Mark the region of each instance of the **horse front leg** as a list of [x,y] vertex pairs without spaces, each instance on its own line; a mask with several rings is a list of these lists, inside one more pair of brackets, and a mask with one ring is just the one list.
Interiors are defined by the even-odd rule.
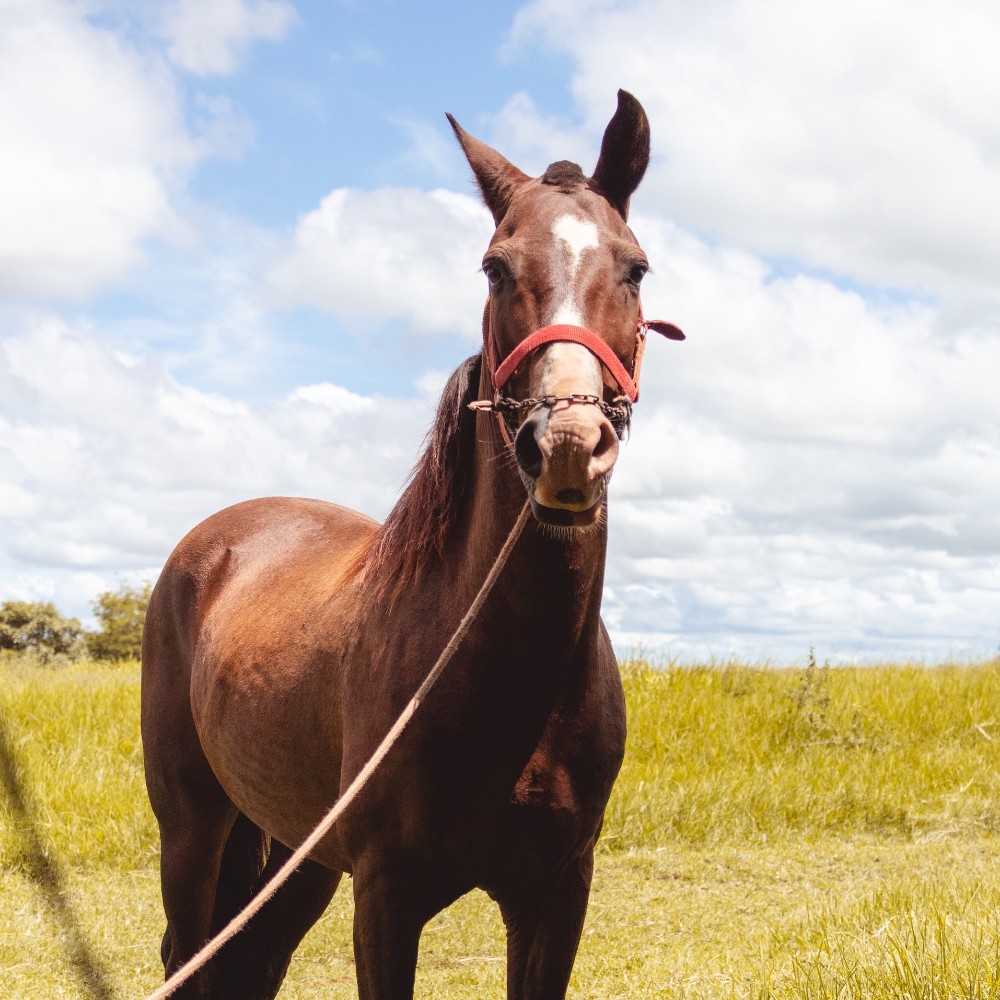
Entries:
[[532,884],[525,881],[497,895],[507,932],[508,1000],[561,1000],[565,998],[584,923],[593,872],[593,851],[592,846],[550,879],[540,878]]
[[359,1000],[412,1000],[420,935],[425,924],[438,909],[430,905],[427,879],[419,874],[415,865],[382,855],[368,857],[354,868],[354,895],[355,899],[354,944]]

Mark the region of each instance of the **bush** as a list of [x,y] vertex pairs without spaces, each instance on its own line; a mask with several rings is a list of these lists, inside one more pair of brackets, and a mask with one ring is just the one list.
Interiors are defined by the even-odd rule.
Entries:
[[81,658],[85,654],[84,633],[79,620],[72,618],[63,618],[52,603],[13,601],[5,601],[0,607],[0,649],[27,654],[45,664]]
[[152,587],[148,581],[138,587],[123,585],[116,591],[103,592],[93,603],[94,612],[101,625],[101,631],[87,634],[87,647],[91,656],[96,659],[117,661],[140,658],[143,625]]

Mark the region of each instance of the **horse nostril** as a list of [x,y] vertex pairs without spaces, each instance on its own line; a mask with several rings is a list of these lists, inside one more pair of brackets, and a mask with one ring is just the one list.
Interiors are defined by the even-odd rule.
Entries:
[[613,467],[618,455],[619,446],[618,437],[609,421],[605,420],[601,424],[599,438],[593,450],[590,463],[590,470],[596,476],[604,475]]
[[535,421],[529,418],[520,427],[515,438],[514,447],[515,458],[522,472],[532,479],[536,479],[541,475],[543,463],[543,457],[535,437]]

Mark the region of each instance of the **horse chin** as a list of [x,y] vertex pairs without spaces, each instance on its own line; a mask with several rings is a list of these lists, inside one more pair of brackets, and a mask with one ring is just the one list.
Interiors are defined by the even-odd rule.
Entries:
[[559,507],[551,507],[540,504],[533,496],[529,498],[533,514],[540,523],[551,527],[564,528],[575,528],[588,527],[597,523],[601,516],[603,508],[603,493],[591,507],[581,510]]

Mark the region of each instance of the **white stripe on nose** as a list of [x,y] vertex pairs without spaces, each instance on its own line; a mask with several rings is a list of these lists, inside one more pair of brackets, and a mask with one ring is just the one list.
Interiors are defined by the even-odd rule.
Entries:
[[541,395],[567,395],[579,393],[601,396],[603,391],[603,381],[600,361],[585,347],[579,343],[559,341],[548,345],[545,350],[540,389]]

